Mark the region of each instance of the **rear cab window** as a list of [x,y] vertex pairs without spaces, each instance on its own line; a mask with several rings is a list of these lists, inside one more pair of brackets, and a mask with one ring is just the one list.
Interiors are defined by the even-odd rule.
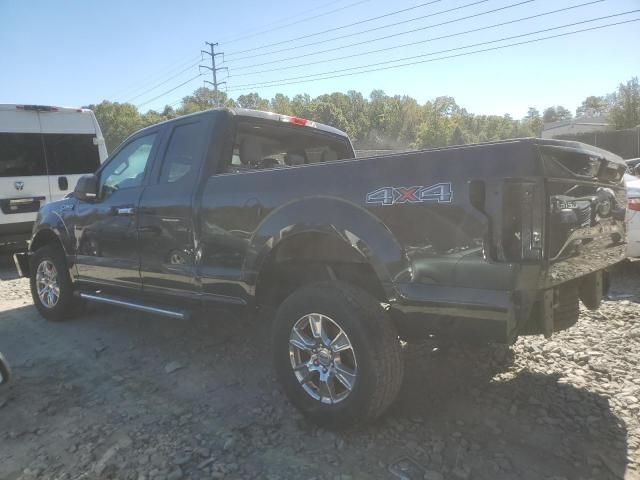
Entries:
[[354,154],[350,143],[347,137],[333,134],[311,127],[293,125],[282,122],[257,118],[238,117],[232,156],[222,173],[238,173],[255,170],[292,167],[302,165],[353,158]]

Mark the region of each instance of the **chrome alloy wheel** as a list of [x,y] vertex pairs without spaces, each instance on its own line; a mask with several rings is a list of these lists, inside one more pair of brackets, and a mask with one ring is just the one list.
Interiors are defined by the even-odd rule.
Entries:
[[357,377],[357,364],[354,349],[347,335],[337,323],[327,316],[317,313],[312,313],[304,316],[296,322],[291,331],[289,342],[289,350],[291,365],[298,381],[307,394],[325,404],[335,404],[347,398],[354,388]]
[[58,303],[60,296],[60,290],[58,282],[58,273],[53,263],[49,260],[43,260],[38,266],[36,273],[36,283],[37,293],[42,305],[48,308],[54,308]]

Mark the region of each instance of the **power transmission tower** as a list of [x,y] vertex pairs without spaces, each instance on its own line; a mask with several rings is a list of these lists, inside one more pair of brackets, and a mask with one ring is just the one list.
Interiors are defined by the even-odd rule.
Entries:
[[206,68],[212,72],[212,82],[205,80],[205,82],[213,86],[214,92],[214,98],[215,106],[219,106],[218,86],[226,84],[226,82],[217,82],[217,72],[225,69],[228,73],[228,67],[216,67],[216,56],[222,55],[224,60],[224,52],[215,52],[214,48],[219,45],[216,43],[206,42],[204,43],[210,47],[210,51],[205,50],[201,50],[202,53],[211,56],[211,66],[205,65],[199,65],[199,68]]

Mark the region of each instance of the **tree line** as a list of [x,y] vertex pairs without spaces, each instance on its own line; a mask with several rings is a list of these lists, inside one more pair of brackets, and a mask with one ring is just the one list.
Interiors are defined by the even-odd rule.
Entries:
[[[305,118],[330,125],[347,132],[357,149],[387,149],[440,147],[531,136],[540,137],[544,123],[572,119],[573,113],[563,106],[550,106],[541,112],[532,106],[524,118],[516,120],[509,115],[486,115],[470,113],[449,96],[442,96],[421,104],[408,95],[388,96],[381,90],[373,90],[368,97],[352,89],[346,93],[336,92],[311,98],[308,94],[299,94],[291,97],[278,93],[268,100],[255,93],[241,95],[234,99],[223,93],[203,87],[184,97],[177,109],[167,105],[161,112],[153,110],[142,113],[132,104],[106,101],[86,107],[94,111],[102,129],[109,152],[129,135],[140,128],[182,115],[213,108],[218,104],[230,107],[240,107],[268,111]],[[575,112],[576,117],[604,116],[617,129],[631,128],[640,125],[640,85],[637,76],[619,85],[616,91],[605,95],[587,97]]]

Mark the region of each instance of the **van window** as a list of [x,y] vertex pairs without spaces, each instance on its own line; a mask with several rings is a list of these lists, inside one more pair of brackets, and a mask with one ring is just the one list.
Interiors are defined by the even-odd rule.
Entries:
[[97,145],[94,145],[95,134],[43,134],[46,156],[50,174],[55,175],[66,175],[92,173],[96,171],[100,164],[99,153]]
[[0,177],[30,176],[47,175],[47,171],[42,144],[42,136],[38,133],[10,133],[0,132]]

